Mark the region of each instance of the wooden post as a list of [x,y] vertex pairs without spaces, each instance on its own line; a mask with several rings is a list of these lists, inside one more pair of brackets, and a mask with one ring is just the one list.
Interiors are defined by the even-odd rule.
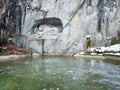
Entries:
[[33,50],[34,49],[30,48],[30,52],[31,60],[33,57]]
[[44,56],[44,39],[42,39],[42,56]]

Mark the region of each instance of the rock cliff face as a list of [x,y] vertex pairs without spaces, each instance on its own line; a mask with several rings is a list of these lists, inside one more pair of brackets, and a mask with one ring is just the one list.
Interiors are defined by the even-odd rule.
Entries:
[[44,39],[44,51],[48,53],[61,54],[65,54],[76,53],[82,51],[86,48],[85,43],[86,38],[90,37],[91,38],[94,45],[95,46],[106,45],[109,43],[109,39],[112,37],[116,36],[116,34],[120,29],[120,0],[4,0],[0,0],[1,3],[0,8],[1,17],[0,22],[1,28],[1,32],[6,31],[5,33],[9,35],[15,34],[22,35],[23,37],[20,41],[19,39],[19,44],[22,43],[22,47],[23,46],[27,48],[33,48],[35,52],[36,51],[40,53],[42,52],[42,39]]

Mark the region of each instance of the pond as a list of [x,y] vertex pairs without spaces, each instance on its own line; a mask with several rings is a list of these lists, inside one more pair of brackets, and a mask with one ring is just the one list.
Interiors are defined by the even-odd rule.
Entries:
[[83,58],[65,57],[45,57],[43,58],[38,58],[31,60],[26,60],[23,62],[17,62],[13,64],[7,65],[0,65],[0,90],[120,90],[120,63],[119,61],[105,60],[100,60]]

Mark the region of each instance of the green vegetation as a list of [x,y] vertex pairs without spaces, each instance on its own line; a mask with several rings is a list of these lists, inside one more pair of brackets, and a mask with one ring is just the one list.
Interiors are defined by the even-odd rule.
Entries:
[[111,40],[110,46],[111,45],[117,44],[116,36],[115,38],[114,36]]
[[8,38],[4,37],[6,38],[1,38],[0,41],[0,46],[3,46],[8,44]]
[[118,37],[117,42],[120,43],[120,31],[118,31],[117,34],[117,39]]
[[1,38],[0,41],[0,53],[2,51],[2,47],[8,44],[8,39],[6,38]]

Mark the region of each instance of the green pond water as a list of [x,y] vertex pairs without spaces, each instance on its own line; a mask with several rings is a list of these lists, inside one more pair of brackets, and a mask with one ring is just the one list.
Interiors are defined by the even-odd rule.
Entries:
[[39,58],[31,60],[27,60],[20,62],[16,62],[12,64],[7,63],[7,65],[1,65],[0,63],[0,90],[120,90],[120,61],[105,60],[87,59],[83,58],[63,57],[44,57],[44,60],[43,58]]

